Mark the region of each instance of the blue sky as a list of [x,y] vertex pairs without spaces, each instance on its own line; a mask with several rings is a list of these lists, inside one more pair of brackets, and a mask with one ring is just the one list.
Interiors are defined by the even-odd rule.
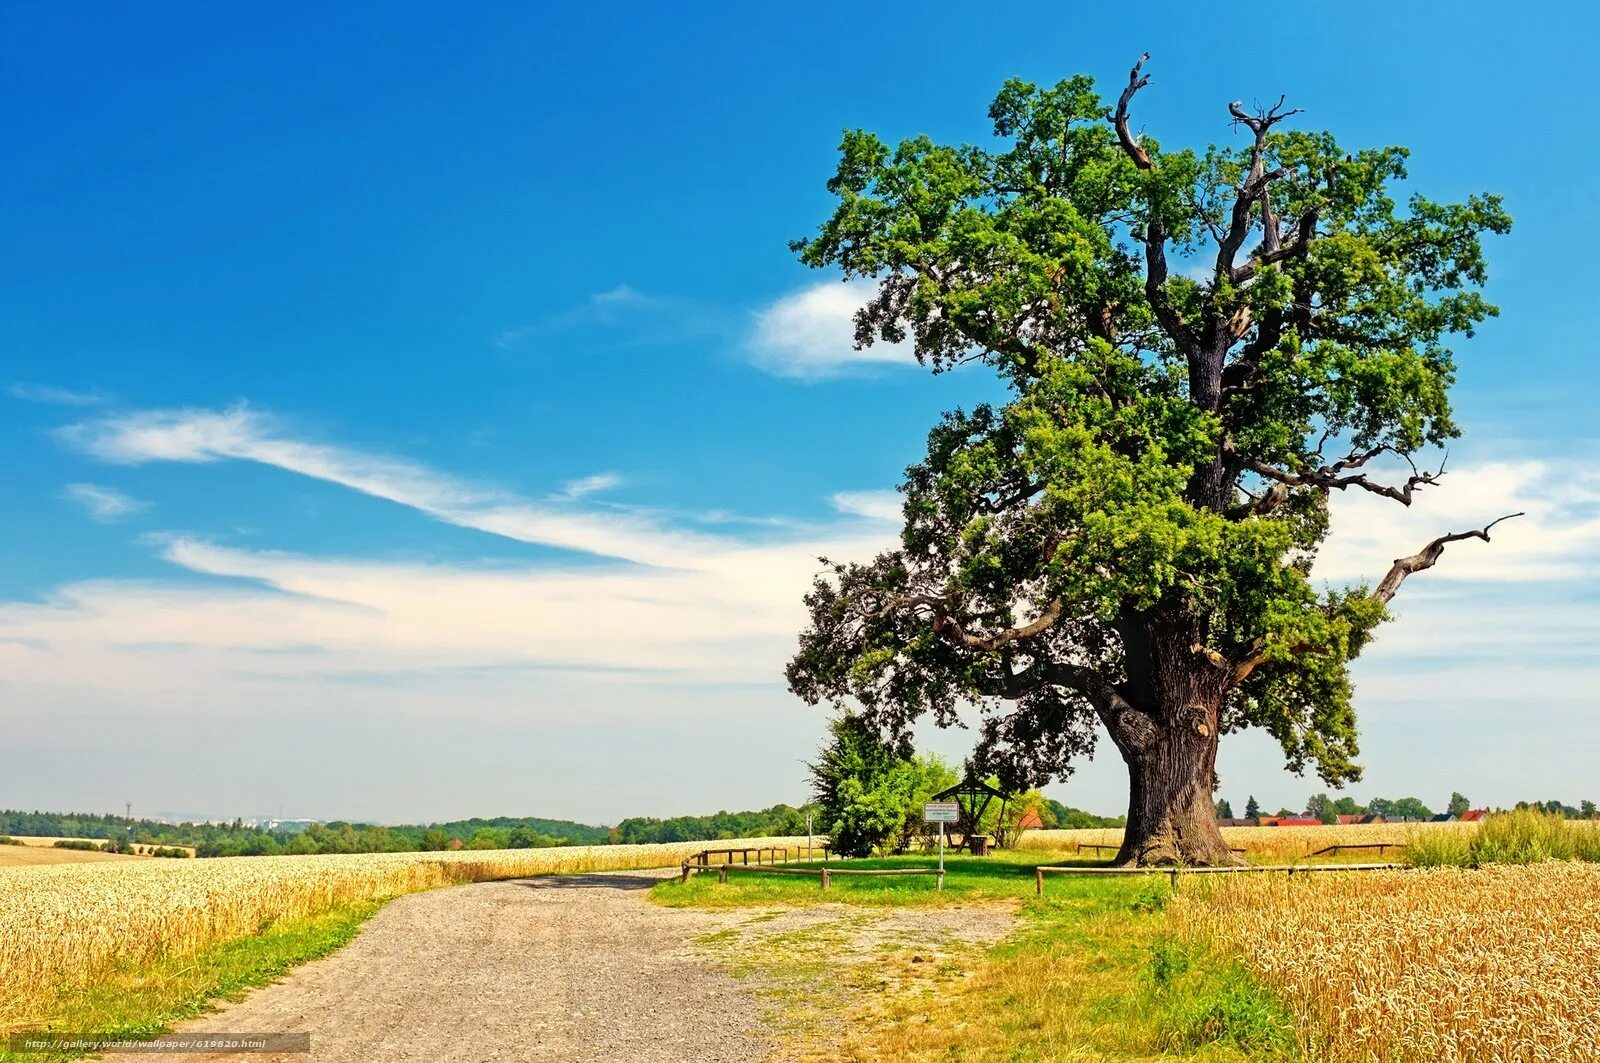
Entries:
[[[1228,139],[1225,103],[1284,94],[1350,145],[1409,144],[1413,186],[1439,198],[1501,192],[1518,226],[1491,246],[1492,296],[1504,313],[1460,348],[1462,439],[1442,488],[1409,513],[1349,499],[1323,575],[1374,574],[1436,533],[1525,507],[1531,516],[1489,545],[1466,544],[1405,589],[1398,620],[1358,671],[1368,794],[1595,797],[1600,783],[1581,751],[1598,747],[1600,478],[1595,474],[1593,257],[1596,87],[1584,50],[1596,17],[1574,4],[1514,23],[1489,5],[1249,5],[1220,14],[1160,3],[1135,12],[1013,5],[1002,18],[963,4],[752,12],[739,5],[533,10],[530,5],[343,5],[340,10],[11,3],[0,16],[5,254],[0,274],[0,805],[376,818],[532,813],[601,820],[798,800],[824,717],[786,694],[780,676],[814,553],[867,554],[893,536],[891,491],[938,411],[995,393],[981,372],[931,377],[894,350],[850,351],[847,316],[860,293],[798,267],[785,245],[820,222],[840,129],[983,141],[986,103],[1005,76],[1051,81],[1084,70],[1113,84],[1142,50],[1153,54],[1139,121],[1167,144]],[[1223,749],[1224,796],[1298,805],[1317,784],[1285,774],[1267,742],[1246,736]],[[1124,802],[1120,763],[1105,755],[1052,793],[1109,812]],[[928,744],[959,758],[966,735],[928,735]]]

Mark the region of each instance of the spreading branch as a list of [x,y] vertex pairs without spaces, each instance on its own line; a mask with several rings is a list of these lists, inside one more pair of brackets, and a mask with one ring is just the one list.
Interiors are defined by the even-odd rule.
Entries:
[[1064,602],[1058,598],[1051,601],[1039,617],[1027,624],[1014,627],[989,636],[976,635],[965,630],[959,621],[949,613],[941,598],[923,597],[917,603],[930,606],[934,613],[933,626],[936,631],[967,648],[988,652],[996,650],[1003,646],[1039,635],[1051,628],[1060,620],[1064,610]]
[[1503,521],[1525,515],[1522,511],[1500,517],[1480,529],[1451,533],[1432,540],[1418,553],[1395,560],[1390,570],[1371,595],[1374,600],[1386,604],[1391,601],[1408,575],[1434,567],[1447,544],[1470,539],[1479,539],[1490,542],[1489,530]]
[[1444,473],[1444,462],[1436,471],[1419,471],[1412,462],[1412,474],[1400,485],[1385,484],[1373,480],[1364,472],[1353,473],[1348,470],[1361,468],[1374,458],[1386,452],[1399,453],[1386,444],[1364,451],[1354,452],[1339,460],[1308,472],[1290,473],[1254,458],[1244,458],[1244,468],[1270,481],[1275,485],[1252,503],[1249,510],[1254,513],[1271,512],[1287,498],[1288,488],[1310,486],[1324,490],[1358,488],[1409,505],[1419,488],[1437,483]]
[[[1480,539],[1489,543],[1491,529],[1501,522],[1525,515],[1522,511],[1500,517],[1479,529],[1450,533],[1436,538],[1415,554],[1395,560],[1384,578],[1369,596],[1371,600],[1387,605],[1394,597],[1407,577],[1417,572],[1431,568],[1436,564],[1448,544],[1471,539]],[[1236,686],[1247,678],[1260,666],[1273,658],[1264,639],[1257,639],[1251,646],[1246,657],[1235,666],[1232,684]],[[1318,643],[1302,642],[1287,647],[1287,655],[1294,656],[1318,649]]]

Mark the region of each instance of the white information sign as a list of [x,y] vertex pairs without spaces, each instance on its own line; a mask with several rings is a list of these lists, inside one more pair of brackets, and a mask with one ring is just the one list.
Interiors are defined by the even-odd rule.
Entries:
[[930,823],[959,823],[960,809],[958,802],[927,802],[924,807],[924,821]]

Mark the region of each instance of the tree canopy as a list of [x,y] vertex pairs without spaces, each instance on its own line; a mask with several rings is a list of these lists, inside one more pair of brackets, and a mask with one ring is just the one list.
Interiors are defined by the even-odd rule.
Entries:
[[[1445,534],[1392,566],[1375,585],[1319,588],[1310,569],[1328,532],[1331,491],[1371,492],[1405,506],[1444,472],[1417,459],[1458,435],[1447,395],[1455,374],[1451,345],[1497,311],[1479,293],[1487,274],[1480,236],[1510,229],[1500,198],[1484,193],[1453,204],[1399,192],[1409,154],[1403,147],[1346,148],[1329,133],[1287,128],[1294,110],[1227,108],[1239,138],[1231,144],[1172,149],[1133,132],[1130,103],[1149,82],[1141,59],[1111,105],[1080,75],[1048,87],[1009,80],[988,109],[998,146],[942,145],[922,135],[892,146],[867,131],[846,132],[830,188],[838,203],[817,234],[794,245],[803,262],[878,282],[855,324],[858,344],[910,340],[919,361],[936,372],[980,362],[1009,386],[1006,402],[950,412],[930,432],[925,458],[907,470],[901,544],[869,561],[832,563],[806,597],[811,617],[787,676],[803,698],[854,706],[890,740],[902,741],[922,714],[950,726],[969,703],[983,713],[974,764],[1018,790],[1066,775],[1105,729],[1131,768],[1130,830],[1148,857],[1228,857],[1216,834],[1198,847],[1172,841],[1209,816],[1216,736],[1249,726],[1268,730],[1295,771],[1311,768],[1333,786],[1360,777],[1348,663],[1362,651],[1405,578],[1434,564],[1450,542],[1488,536],[1490,528]],[[1187,768],[1154,774],[1157,760]]]

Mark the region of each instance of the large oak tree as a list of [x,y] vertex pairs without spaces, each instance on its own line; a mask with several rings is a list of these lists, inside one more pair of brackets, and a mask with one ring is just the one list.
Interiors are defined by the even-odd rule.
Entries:
[[912,341],[919,361],[936,371],[981,361],[1007,382],[1008,401],[947,414],[930,434],[926,458],[907,471],[902,543],[868,563],[831,564],[807,597],[811,620],[787,676],[802,698],[855,706],[884,736],[904,743],[918,716],[954,725],[968,703],[983,714],[974,767],[1018,788],[1065,776],[1105,730],[1130,770],[1129,822],[1120,862],[1229,864],[1211,803],[1219,736],[1255,725],[1280,742],[1289,765],[1337,785],[1359,777],[1349,669],[1407,577],[1434,565],[1450,542],[1489,537],[1489,528],[1441,535],[1369,585],[1320,589],[1309,572],[1329,527],[1330,492],[1370,492],[1405,506],[1442,473],[1416,461],[1458,434],[1447,397],[1454,373],[1450,343],[1496,312],[1478,293],[1486,278],[1480,235],[1508,231],[1510,219],[1492,194],[1444,204],[1416,195],[1396,201],[1408,151],[1397,147],[1349,151],[1329,134],[1292,129],[1292,109],[1230,107],[1234,144],[1172,151],[1135,132],[1129,108],[1148,81],[1141,59],[1109,107],[1083,75],[1046,88],[1011,80],[989,108],[1000,147],[946,146],[921,136],[891,147],[867,131],[847,132],[830,189],[839,202],[817,235],[794,245],[805,263],[877,280],[876,294],[857,316],[857,343]]

